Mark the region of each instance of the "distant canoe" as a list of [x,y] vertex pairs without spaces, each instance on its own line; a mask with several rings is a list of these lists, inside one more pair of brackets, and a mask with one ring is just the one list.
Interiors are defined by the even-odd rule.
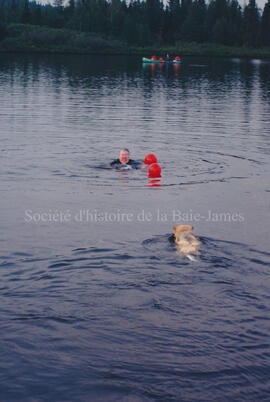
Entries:
[[154,60],[147,58],[143,57],[142,60],[143,63],[160,64],[181,64],[181,60],[179,61],[173,60],[169,61],[161,60],[163,61],[158,60]]

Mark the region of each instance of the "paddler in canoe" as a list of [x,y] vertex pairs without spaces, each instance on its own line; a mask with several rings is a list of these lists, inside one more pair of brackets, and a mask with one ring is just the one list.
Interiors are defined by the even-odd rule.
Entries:
[[176,63],[180,63],[180,61],[181,61],[179,56],[176,56],[172,61],[169,54],[168,52],[165,57],[165,62],[171,63],[170,62]]
[[168,52],[165,57],[165,62],[171,62],[170,56]]

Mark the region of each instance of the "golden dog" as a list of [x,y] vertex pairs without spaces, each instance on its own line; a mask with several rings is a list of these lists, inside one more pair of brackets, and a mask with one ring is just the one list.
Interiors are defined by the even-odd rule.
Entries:
[[192,254],[198,255],[199,254],[198,250],[201,243],[197,237],[193,234],[193,226],[191,225],[179,225],[173,227],[175,239],[175,242],[180,252],[181,253],[186,255],[189,259],[194,260],[194,256],[192,259],[191,253]]

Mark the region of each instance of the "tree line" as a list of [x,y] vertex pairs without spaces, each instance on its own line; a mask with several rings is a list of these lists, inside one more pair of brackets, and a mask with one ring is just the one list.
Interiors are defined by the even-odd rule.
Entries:
[[113,38],[121,40],[131,46],[172,45],[183,42],[193,42],[200,43],[209,42],[232,46],[265,47],[270,47],[270,0],[266,1],[263,11],[259,9],[255,0],[251,0],[242,8],[237,0],[211,0],[207,2],[203,0],[171,0],[165,5],[159,0],[133,0],[128,3],[124,0],[69,0],[65,6],[62,0],[54,0],[54,4],[42,5],[34,1],[24,0],[0,0],[0,40],[4,38],[8,24],[13,23],[30,24],[62,29],[70,29],[82,32],[98,34],[107,39]]

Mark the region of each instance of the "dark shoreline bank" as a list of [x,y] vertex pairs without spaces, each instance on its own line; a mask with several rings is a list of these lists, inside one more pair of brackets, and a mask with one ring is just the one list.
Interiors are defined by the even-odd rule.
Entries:
[[161,55],[167,52],[173,55],[188,56],[207,56],[224,57],[253,58],[270,59],[270,48],[261,48],[233,47],[211,43],[188,43],[186,42],[178,43],[174,46],[131,47],[116,39],[105,38],[96,34],[88,34],[83,32],[60,29],[54,29],[44,26],[40,26],[17,24],[8,24],[6,35],[0,42],[0,53],[25,53],[54,54],[109,55],[134,55],[150,57],[153,54]]

